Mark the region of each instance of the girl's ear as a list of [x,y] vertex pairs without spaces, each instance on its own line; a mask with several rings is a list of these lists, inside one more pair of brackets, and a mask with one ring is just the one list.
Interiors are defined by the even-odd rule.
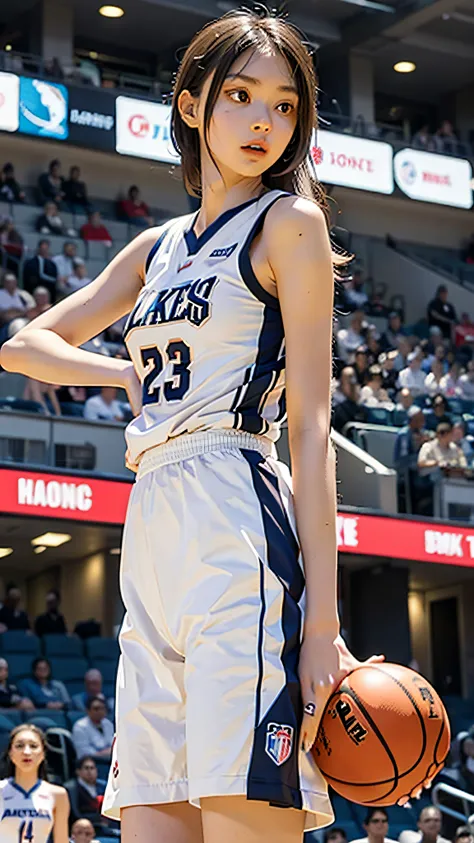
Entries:
[[197,129],[199,124],[197,113],[198,109],[198,98],[192,96],[188,89],[184,89],[180,94],[178,98],[178,108],[182,119],[189,128]]

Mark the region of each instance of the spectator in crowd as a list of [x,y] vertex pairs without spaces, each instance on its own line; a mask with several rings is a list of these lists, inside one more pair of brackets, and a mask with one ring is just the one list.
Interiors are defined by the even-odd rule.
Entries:
[[441,836],[442,818],[440,809],[432,805],[422,808],[417,823],[418,827],[418,831],[414,832],[410,830],[402,831],[399,837],[399,843],[450,843],[447,839]]
[[64,181],[63,188],[65,201],[70,212],[75,213],[90,213],[90,205],[87,193],[87,188],[85,182],[80,179],[80,168],[77,166],[71,166],[69,174],[69,179]]
[[350,362],[351,355],[355,352],[357,348],[365,343],[365,332],[364,315],[361,310],[355,310],[350,319],[349,327],[340,329],[337,333],[338,355],[346,363]]
[[443,422],[450,423],[450,408],[445,396],[439,393],[432,400],[432,408],[433,412],[432,415],[428,416],[427,423],[428,430],[436,430],[437,425]]
[[43,214],[40,215],[36,223],[36,230],[42,234],[50,234],[58,236],[63,236],[66,234],[71,237],[77,236],[75,230],[71,228],[66,229],[66,227],[58,212],[58,206],[53,202],[50,201],[45,204]]
[[33,703],[29,699],[24,697],[20,694],[16,685],[8,682],[8,677],[9,669],[7,660],[0,657],[0,709],[7,709],[34,710]]
[[38,285],[44,286],[49,290],[52,303],[55,303],[57,295],[56,285],[57,285],[58,270],[56,265],[50,255],[50,241],[46,239],[41,239],[38,244],[36,256],[25,262],[23,272],[23,281],[25,289],[32,294]]
[[94,827],[90,820],[86,818],[78,818],[73,824],[71,830],[71,843],[98,843],[98,841],[95,837],[95,832]]
[[46,287],[40,286],[35,288],[33,295],[34,302],[33,306],[29,307],[27,311],[27,316],[30,321],[50,309],[51,305],[50,292]]
[[30,630],[30,623],[28,617],[25,611],[19,608],[21,601],[21,591],[15,584],[11,583],[7,587],[3,605],[0,609],[0,632],[16,630]]
[[458,150],[458,146],[459,142],[452,123],[448,120],[443,120],[440,126],[433,137],[434,150],[441,153],[456,154]]
[[368,303],[368,296],[364,289],[364,281],[360,270],[355,270],[353,274],[352,280],[345,289],[345,295],[346,301],[351,310],[364,310],[364,309]]
[[25,694],[34,704],[36,708],[56,710],[64,710],[70,707],[71,701],[68,693],[64,685],[61,681],[53,679],[51,675],[51,666],[49,661],[43,657],[37,657],[32,664],[32,677],[22,681],[22,688]]
[[67,628],[64,616],[60,611],[60,605],[61,599],[59,591],[55,589],[50,589],[46,596],[46,611],[35,619],[35,633],[40,638],[45,635],[56,634],[67,634]]
[[54,57],[51,59],[47,59],[44,63],[44,76],[52,78],[56,80],[64,80],[64,73],[62,67],[58,58]]
[[457,322],[457,316],[454,308],[448,300],[448,288],[444,285],[440,285],[437,289],[435,298],[429,303],[427,311],[429,325],[439,327],[444,338],[451,341],[454,329]]
[[63,250],[62,254],[56,255],[53,260],[57,268],[58,276],[58,284],[62,287],[73,272],[73,262],[77,255],[77,247],[75,243],[71,241],[68,241],[63,244]]
[[121,201],[119,206],[121,214],[127,222],[141,228],[146,228],[153,225],[154,221],[150,213],[149,207],[140,197],[140,192],[138,186],[134,185],[129,188],[127,199]]
[[460,383],[461,367],[457,362],[453,362],[450,367],[449,371],[441,378],[439,391],[448,398],[453,397],[459,397],[462,391],[462,387]]
[[403,369],[407,367],[408,363],[408,357],[412,350],[411,341],[406,337],[400,337],[398,341],[397,352],[396,356],[394,359],[394,369],[399,373]]
[[345,831],[341,828],[332,826],[324,831],[323,843],[347,843],[347,836]]
[[443,369],[443,374],[446,374],[448,370],[448,363],[446,359],[446,350],[443,337],[439,328],[433,325],[430,331],[431,339],[428,344],[428,354],[422,362],[422,368],[425,373],[429,374],[435,361],[440,361]]
[[375,292],[371,297],[368,303],[364,306],[364,310],[367,315],[373,317],[379,317],[388,318],[389,311],[386,305],[384,304],[383,299],[381,293]]
[[444,376],[444,369],[442,361],[438,359],[435,359],[432,364],[430,373],[426,375],[424,383],[424,391],[428,396],[432,397],[441,391],[441,382]]
[[4,266],[11,271],[18,272],[20,262],[23,256],[24,248],[24,242],[23,238],[14,225],[13,221],[9,218],[5,218],[0,225],[0,241],[3,263]]
[[350,384],[356,384],[357,380],[355,376],[355,372],[353,366],[346,366],[341,371],[332,396],[332,405],[334,407],[346,400],[347,396],[347,389]]
[[389,315],[387,328],[381,338],[381,346],[384,351],[393,349],[397,349],[400,338],[404,337],[405,333],[402,324],[400,314],[396,311],[392,311]]
[[59,159],[54,159],[49,163],[48,171],[39,176],[38,185],[40,196],[40,204],[43,205],[48,201],[52,201],[59,207],[64,198],[64,180],[61,173],[61,165]]
[[23,399],[33,401],[41,405],[45,415],[61,416],[61,410],[57,395],[58,386],[56,385],[43,383],[32,378],[28,378],[23,393]]
[[459,382],[461,393],[461,397],[465,400],[474,401],[474,358],[467,363],[467,372],[460,377]]
[[399,411],[404,411],[408,413],[408,411],[412,406],[414,401],[414,397],[410,390],[405,387],[399,391],[397,398],[398,400],[395,409]]
[[469,315],[466,311],[461,314],[461,321],[455,328],[455,344],[456,348],[462,348],[468,341],[472,342],[474,337],[474,324],[471,320]]
[[389,825],[388,824],[388,812],[383,808],[374,807],[376,808],[369,808],[363,825],[367,835],[365,838],[359,838],[351,843],[393,843],[388,836]]
[[84,691],[73,696],[72,700],[73,708],[78,711],[82,711],[86,712],[89,700],[93,698],[97,698],[102,699],[106,706],[107,712],[113,718],[114,706],[114,698],[107,699],[103,693],[103,681],[101,671],[92,667],[86,673],[84,677]]
[[357,348],[354,357],[354,361],[353,365],[357,381],[360,386],[364,385],[367,378],[369,365],[368,360],[368,352],[367,347],[364,345]]
[[112,238],[101,218],[101,215],[99,211],[92,211],[89,215],[88,222],[83,225],[80,230],[80,234],[83,240],[87,242],[93,241],[96,242],[100,242],[109,247],[112,245]]
[[368,353],[368,362],[370,366],[378,363],[378,359],[381,352],[380,339],[380,335],[375,326],[376,325],[369,325],[366,334],[366,342]]
[[90,755],[110,759],[114,735],[114,727],[112,723],[106,716],[106,707],[104,701],[101,697],[93,697],[88,700],[87,707],[87,716],[78,720],[73,726],[72,737],[76,753],[80,757],[84,755]]
[[3,167],[0,176],[0,200],[12,203],[20,203],[25,201],[25,194],[15,176],[14,167],[12,163],[6,163]]
[[128,319],[128,315],[125,315],[108,327],[105,333],[105,345],[113,356],[125,359],[129,359],[128,353],[124,344],[123,335],[126,323]]
[[420,355],[417,351],[413,351],[408,356],[407,360],[408,366],[400,371],[397,383],[399,388],[407,387],[414,397],[424,394],[425,384],[425,375],[421,368],[421,359]]
[[93,396],[86,401],[84,412],[84,417],[89,420],[122,421],[124,417],[121,406],[117,399],[117,391],[115,387],[103,387],[98,395]]
[[106,782],[98,778],[98,772],[96,763],[92,755],[86,755],[79,758],[76,763],[76,777],[65,784],[68,793],[70,802],[70,820],[74,822],[81,817],[86,818],[98,826],[102,823],[101,812],[103,797],[105,792]]
[[[343,372],[347,372],[343,380],[341,376],[339,388],[341,394],[342,400],[339,400],[334,409],[332,423],[335,430],[342,433],[344,426],[350,422],[365,422],[367,419],[367,412],[365,408],[359,404],[360,388],[354,371],[351,367],[347,367]],[[353,373],[348,375],[347,369]]]
[[424,443],[418,455],[418,468],[425,472],[431,472],[436,469],[442,469],[444,473],[450,474],[463,472],[467,467],[467,462],[463,452],[453,441],[453,429],[450,422],[441,422],[436,429],[436,438]]
[[470,826],[468,825],[462,825],[457,828],[453,839],[453,843],[474,843],[474,835]]
[[86,264],[82,258],[76,257],[73,261],[73,272],[68,278],[64,286],[64,290],[67,296],[68,295],[88,285],[92,279],[88,276]]
[[5,273],[0,291],[0,337],[3,342],[7,337],[7,329],[12,320],[21,317],[26,317],[30,299],[26,297],[24,291],[19,290],[17,279],[14,273],[9,271]]
[[474,459],[474,449],[471,441],[466,438],[466,426],[464,421],[460,420],[453,424],[453,442],[460,448],[464,455],[469,468],[473,467]]
[[369,369],[367,384],[361,390],[359,402],[366,407],[379,408],[390,410],[394,409],[394,405],[383,386],[383,379],[381,367],[377,365],[372,365]]
[[413,136],[412,141],[412,146],[417,149],[426,150],[434,150],[435,146],[433,139],[430,132],[428,124],[424,124]]
[[394,451],[394,463],[398,476],[399,511],[404,512],[408,511],[408,496],[411,503],[411,511],[420,514],[427,514],[431,506],[431,485],[427,479],[419,476],[417,469],[417,460],[420,449],[428,439],[429,434],[424,430],[424,413],[417,405],[413,405],[407,410],[408,424],[400,429],[397,434]]
[[383,383],[384,388],[390,393],[395,391],[398,378],[398,372],[394,369],[394,364],[397,353],[394,349],[387,352],[382,352],[379,356],[378,361],[382,371]]
[[83,416],[83,410],[85,402],[87,399],[87,391],[86,387],[80,386],[62,386],[58,388],[57,397],[61,405],[66,404],[73,405],[77,405],[77,409],[69,407],[70,412],[66,412],[67,415],[72,415]]

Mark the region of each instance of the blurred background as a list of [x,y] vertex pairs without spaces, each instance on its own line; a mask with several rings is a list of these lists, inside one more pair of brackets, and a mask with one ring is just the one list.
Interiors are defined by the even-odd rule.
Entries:
[[[320,125],[312,150],[317,173],[329,194],[334,242],[355,256],[349,278],[339,287],[334,337],[333,436],[338,450],[340,583],[340,608],[346,640],[361,659],[376,651],[422,672],[442,695],[451,716],[453,742],[448,767],[422,799],[368,817],[363,807],[335,798],[336,824],[323,837],[336,843],[367,837],[370,843],[400,838],[401,843],[474,842],[469,821],[474,815],[474,430],[474,0],[290,0],[279,7],[305,32],[318,72]],[[178,61],[195,30],[234,6],[225,0],[121,0],[120,5],[100,5],[100,0],[0,0],[0,344],[52,304],[88,283],[139,230],[197,207],[182,188],[179,159],[169,143],[169,97]],[[119,827],[99,818],[114,722],[114,681],[118,655],[117,632],[123,613],[118,584],[121,532],[133,476],[124,466],[124,425],[132,417],[125,395],[116,390],[49,386],[0,370],[0,748],[5,747],[12,725],[31,719],[47,729],[51,780],[68,783],[72,821],[82,816],[91,820],[89,839],[119,837]],[[122,320],[84,346],[98,354],[125,357]],[[279,443],[280,458],[289,462],[286,432]]]

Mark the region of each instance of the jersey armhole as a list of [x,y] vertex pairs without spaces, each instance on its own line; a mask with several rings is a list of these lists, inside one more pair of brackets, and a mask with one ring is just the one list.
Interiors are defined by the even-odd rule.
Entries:
[[251,263],[250,254],[250,249],[254,240],[262,231],[266,217],[269,211],[278,200],[291,194],[282,192],[271,201],[261,212],[251,229],[240,251],[238,259],[239,270],[242,278],[245,284],[253,295],[263,303],[276,310],[280,309],[278,298],[269,293],[261,284],[256,276]]
[[146,276],[153,260],[160,248],[164,240],[165,236],[168,231],[168,227],[169,226],[165,225],[161,233],[149,252],[145,262],[145,270],[144,285],[146,285]]

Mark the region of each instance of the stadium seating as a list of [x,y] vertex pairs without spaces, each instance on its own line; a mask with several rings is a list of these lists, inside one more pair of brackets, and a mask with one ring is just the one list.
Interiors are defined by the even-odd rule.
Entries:
[[92,667],[97,668],[101,672],[104,682],[114,682],[116,674],[117,668],[117,663],[110,661],[96,661],[92,663]]
[[90,638],[85,641],[85,651],[87,656],[91,662],[95,662],[103,660],[112,660],[116,662],[118,660],[120,653],[118,641],[114,638],[107,638],[93,637],[95,638]]
[[67,718],[67,727],[72,732],[73,727],[77,720],[82,719],[85,715],[84,711],[73,710],[68,711],[66,716]]
[[52,670],[52,674],[53,678],[66,682],[73,680],[79,680],[83,678],[88,668],[88,663],[84,658],[78,657],[62,657],[56,656],[50,659]]
[[40,654],[40,640],[35,636],[22,631],[6,631],[0,637],[0,652],[9,660],[12,654],[31,654],[30,664],[34,657]]
[[23,711],[17,709],[13,709],[9,708],[10,709],[0,709],[0,713],[7,717],[11,723],[13,727],[20,725],[23,721]]
[[11,654],[8,654],[9,676],[10,680],[15,683],[23,679],[31,677],[32,667],[32,663],[36,655],[37,654],[22,654],[15,653]]
[[83,649],[81,640],[74,636],[52,634],[43,636],[43,649],[45,656],[49,658],[57,656],[64,657],[83,657]]

